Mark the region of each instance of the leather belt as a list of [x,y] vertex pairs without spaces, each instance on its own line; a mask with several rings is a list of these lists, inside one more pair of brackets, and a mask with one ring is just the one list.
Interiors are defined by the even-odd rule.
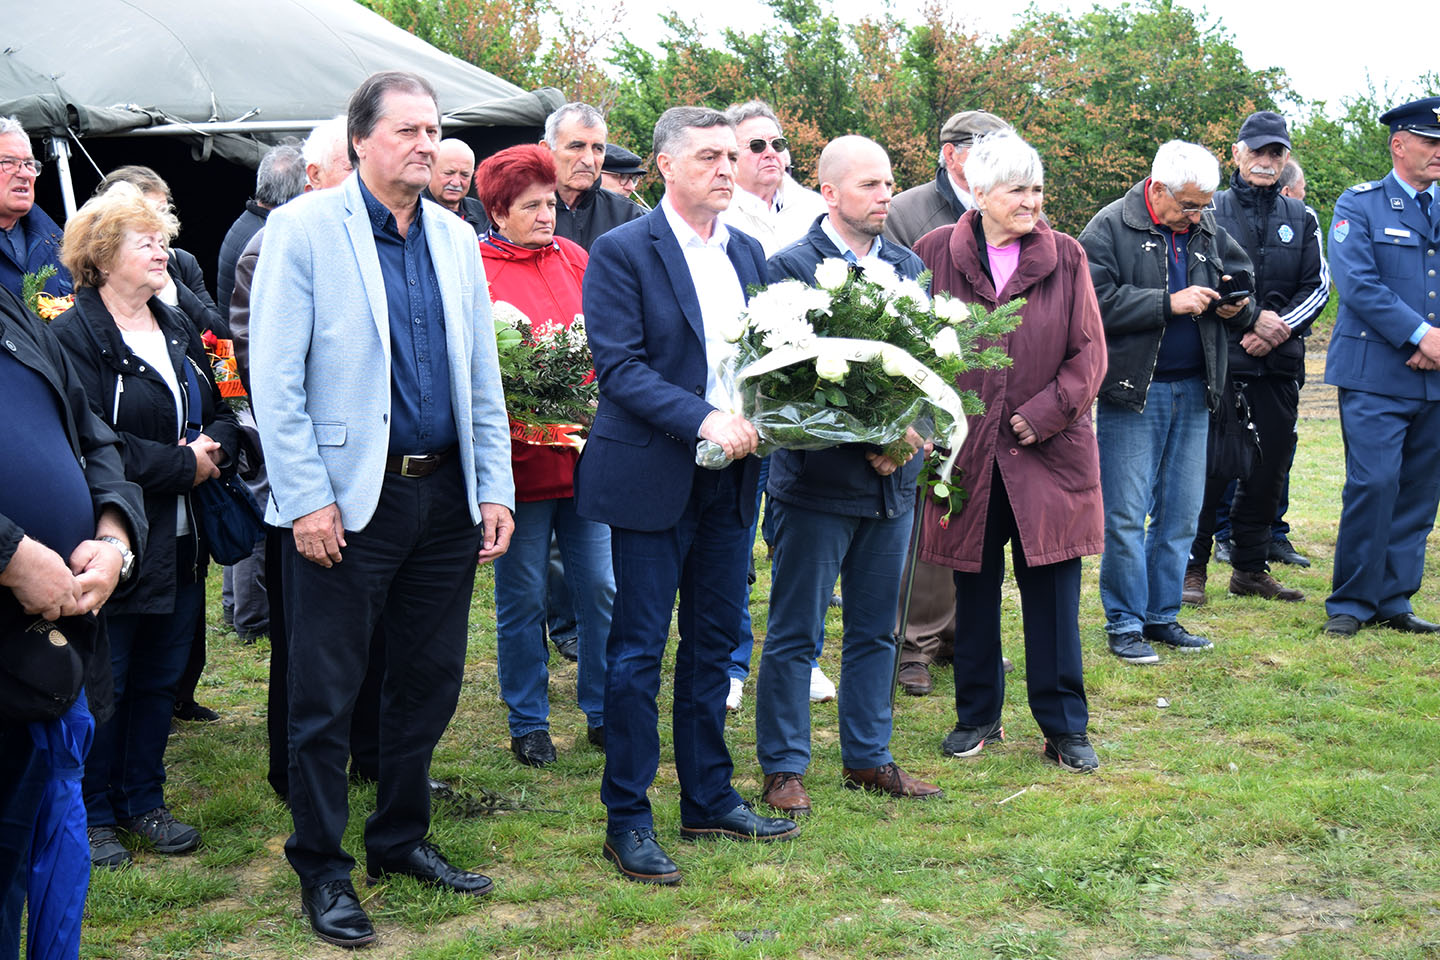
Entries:
[[453,448],[437,453],[422,455],[387,455],[385,466],[386,472],[399,474],[404,477],[423,478],[436,472],[450,457],[456,450]]

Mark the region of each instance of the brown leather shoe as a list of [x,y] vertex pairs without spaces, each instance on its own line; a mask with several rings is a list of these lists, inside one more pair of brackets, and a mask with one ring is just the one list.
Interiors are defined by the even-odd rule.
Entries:
[[761,800],[793,819],[811,813],[811,801],[803,785],[803,778],[801,774],[789,772],[775,772],[765,777]]
[[863,789],[898,797],[912,797],[922,799],[943,796],[943,791],[938,786],[913,778],[892,762],[880,767],[867,769],[843,768],[844,785],[851,789]]
[[1186,605],[1199,607],[1206,602],[1205,590],[1207,577],[1205,566],[1193,565],[1186,568],[1184,579],[1181,602]]
[[914,696],[924,696],[930,694],[934,688],[928,669],[925,664],[917,662],[901,663],[898,678],[899,684],[906,694]]
[[1266,571],[1249,572],[1236,570],[1232,574],[1229,584],[1229,593],[1238,596],[1255,596],[1288,602],[1298,602],[1304,599],[1304,594],[1298,589],[1286,587],[1277,581]]

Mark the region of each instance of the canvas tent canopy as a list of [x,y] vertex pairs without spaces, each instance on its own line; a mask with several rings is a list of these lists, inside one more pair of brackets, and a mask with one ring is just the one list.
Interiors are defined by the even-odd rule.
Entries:
[[168,137],[190,144],[194,160],[216,156],[254,168],[267,146],[284,134],[303,137],[316,123],[343,111],[351,93],[365,77],[378,70],[407,69],[423,75],[436,87],[445,131],[474,127],[536,128],[565,97],[552,87],[529,92],[433,47],[350,0],[63,0],[57,4],[16,3],[5,14],[5,34],[0,43],[0,115],[16,115],[31,135],[44,139],[46,156],[59,167],[67,212],[73,211],[73,192],[69,185],[70,145],[112,137]]

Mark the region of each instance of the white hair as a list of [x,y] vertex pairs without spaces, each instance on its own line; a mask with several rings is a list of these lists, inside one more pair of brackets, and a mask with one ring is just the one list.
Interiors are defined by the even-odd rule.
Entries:
[[13,116],[0,116],[0,136],[5,136],[16,135],[29,138],[17,117]]
[[1178,191],[1187,185],[1193,185],[1202,192],[1213,193],[1219,184],[1219,164],[1215,156],[1203,146],[1179,140],[1170,140],[1158,149],[1152,164],[1150,178],[1173,191]]
[[547,118],[544,125],[544,141],[552,150],[558,147],[558,136],[560,124],[572,116],[576,118],[581,128],[588,130],[607,127],[604,115],[596,107],[580,102],[572,102],[563,105],[551,113]]
[[303,158],[306,164],[314,164],[322,169],[327,169],[337,152],[341,152],[347,149],[347,130],[348,118],[346,114],[341,114],[322,122],[313,128],[302,147]]
[[1043,183],[1044,175],[1043,164],[1036,150],[1011,130],[1001,130],[986,135],[975,141],[964,164],[964,175],[972,193],[988,192],[997,186],[1011,184],[1028,187]]

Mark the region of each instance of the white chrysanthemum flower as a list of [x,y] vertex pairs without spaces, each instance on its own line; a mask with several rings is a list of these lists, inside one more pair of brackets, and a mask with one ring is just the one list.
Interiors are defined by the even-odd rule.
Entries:
[[813,342],[815,338],[813,327],[803,318],[778,321],[768,328],[763,335],[762,342],[767,349],[774,350],[789,346],[808,348]]
[[921,309],[927,309],[929,304],[929,297],[925,289],[912,279],[902,279],[893,290],[896,299],[908,299]]
[[506,301],[501,300],[493,302],[492,309],[492,316],[497,320],[523,332],[531,325],[531,321],[526,314],[514,305]]
[[956,356],[960,353],[960,347],[957,335],[953,327],[946,327],[941,330],[931,339],[930,344],[935,353],[942,358],[948,358]]
[[842,358],[831,356],[821,356],[816,359],[816,371],[818,376],[823,379],[835,382],[843,381],[849,370],[849,363]]
[[849,276],[850,270],[849,262],[840,258],[826,258],[817,265],[815,272],[816,283],[820,288],[833,291],[839,290],[845,283]]
[[969,320],[971,316],[969,305],[946,294],[941,294],[934,299],[933,306],[935,315],[944,321],[953,325]]

